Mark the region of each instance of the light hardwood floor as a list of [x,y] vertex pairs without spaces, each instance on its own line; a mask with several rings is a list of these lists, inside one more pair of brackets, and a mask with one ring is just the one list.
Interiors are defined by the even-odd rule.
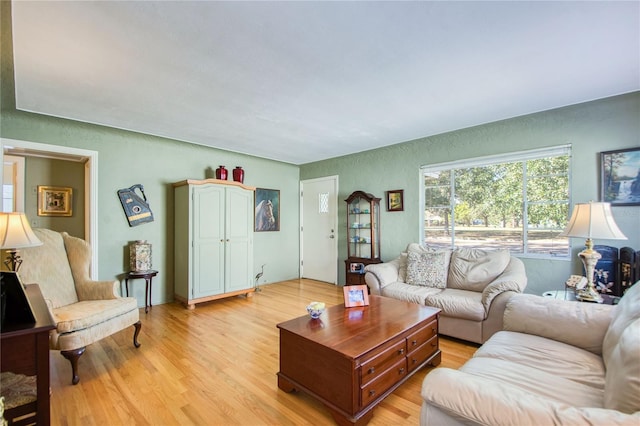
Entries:
[[[69,363],[57,352],[51,351],[51,409],[52,425],[329,425],[335,424],[323,406],[303,393],[286,393],[278,389],[276,376],[279,366],[279,334],[275,324],[306,314],[305,307],[310,301],[319,300],[331,305],[343,303],[342,288],[309,280],[293,280],[264,286],[252,297],[239,296],[199,305],[192,312],[177,303],[154,306],[147,315],[141,308],[142,331],[139,337],[142,346],[136,350],[132,344],[133,327],[89,346],[79,362],[80,383],[72,387]],[[421,403],[420,390],[422,380],[430,369],[425,367],[376,407],[371,425],[418,424]],[[457,368],[475,352],[477,345],[441,337],[440,344],[443,353],[441,366]]]

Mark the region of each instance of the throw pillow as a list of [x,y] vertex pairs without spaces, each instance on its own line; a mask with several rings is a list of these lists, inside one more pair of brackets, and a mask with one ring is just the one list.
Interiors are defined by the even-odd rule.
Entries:
[[407,277],[407,260],[408,254],[406,253],[401,253],[400,256],[398,275],[399,281],[404,282],[406,283]]
[[472,248],[459,248],[452,253],[447,287],[452,288],[482,292],[487,285],[498,277],[506,268],[510,260],[510,254],[508,250],[488,250]]
[[445,288],[447,283],[447,276],[450,251],[417,252],[411,251],[407,254],[407,283],[417,285],[436,288]]

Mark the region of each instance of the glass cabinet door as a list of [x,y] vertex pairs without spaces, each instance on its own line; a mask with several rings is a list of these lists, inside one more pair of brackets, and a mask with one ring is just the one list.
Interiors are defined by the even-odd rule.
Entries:
[[380,199],[361,191],[356,191],[346,200],[348,209],[347,216],[347,234],[348,254],[349,258],[370,259],[380,259],[379,224],[379,203]]

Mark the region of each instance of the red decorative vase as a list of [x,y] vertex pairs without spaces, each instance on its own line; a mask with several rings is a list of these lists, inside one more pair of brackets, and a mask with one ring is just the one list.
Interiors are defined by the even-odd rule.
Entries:
[[237,182],[243,183],[244,177],[244,171],[241,166],[236,166],[236,167],[233,171],[233,180]]
[[217,168],[215,172],[216,174],[216,179],[223,180],[227,180],[227,170],[224,165],[220,165],[219,168]]

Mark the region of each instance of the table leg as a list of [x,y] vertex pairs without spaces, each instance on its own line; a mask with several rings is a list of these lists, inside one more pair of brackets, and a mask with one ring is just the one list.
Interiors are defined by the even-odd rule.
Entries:
[[149,279],[145,279],[145,313],[148,313],[148,309],[149,291]]
[[127,277],[125,280],[126,294],[126,296],[129,297],[128,279]]
[[149,307],[152,307],[152,276],[150,276],[149,279]]

